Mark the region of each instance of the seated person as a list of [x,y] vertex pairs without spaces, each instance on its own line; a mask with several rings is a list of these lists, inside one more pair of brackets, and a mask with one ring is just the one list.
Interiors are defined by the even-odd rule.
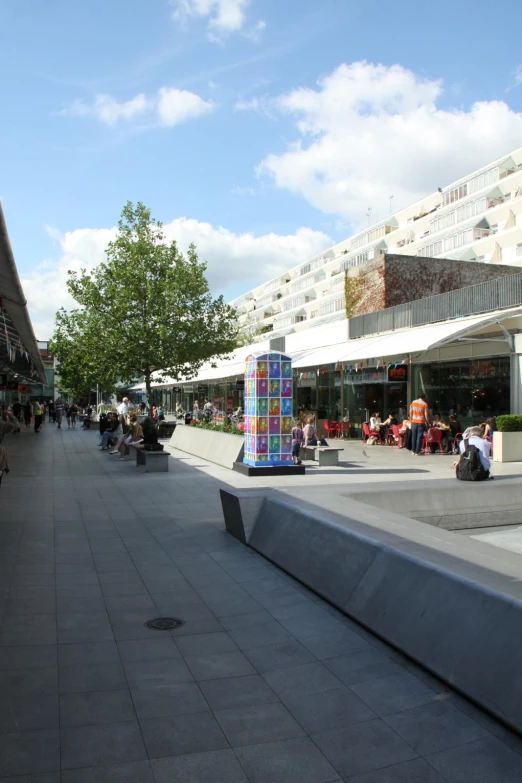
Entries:
[[401,439],[400,448],[406,448],[411,451],[411,420],[407,416],[403,421],[400,427],[399,432]]
[[375,412],[373,416],[370,419],[370,429],[375,432],[380,432],[380,428],[384,425],[383,424],[380,417],[380,412]]
[[127,445],[139,443],[143,438],[143,434],[141,426],[137,421],[137,417],[133,414],[130,418],[130,432],[125,435],[120,436],[114,448],[109,454],[121,454],[117,461],[123,460],[125,455],[125,449]]
[[494,433],[496,429],[496,417],[488,417],[486,421],[485,426],[484,437],[490,442],[492,442]]
[[[459,445],[460,454],[464,453],[466,449],[466,442],[478,449],[480,461],[485,473],[485,478],[493,478],[490,474],[491,465],[490,458],[490,443],[484,438],[481,427],[477,426],[472,426],[466,431],[465,435]],[[459,460],[453,462],[452,467],[457,468],[459,464]]]
[[[446,453],[450,453],[453,448],[454,438],[452,434],[450,428],[443,420],[439,414],[434,414],[432,425],[432,427],[442,430],[442,442],[444,449]],[[437,449],[432,447],[432,451]]]
[[313,418],[309,417],[303,429],[304,441],[303,445],[306,449],[307,446],[315,446],[319,445],[326,446],[328,445],[325,439],[321,437],[318,438],[316,429],[313,423]]
[[108,426],[105,430],[103,434],[101,443],[100,450],[107,450],[108,444],[109,439],[113,438],[117,438],[121,433],[121,427],[119,419],[117,413],[112,413],[109,419]]
[[462,430],[460,422],[456,414],[454,413],[449,416],[449,428],[454,439],[458,433],[462,433]]
[[164,448],[158,442],[158,431],[151,417],[146,417],[142,423],[142,441],[139,443],[135,443],[135,448],[145,450],[161,450]]
[[394,413],[389,413],[388,418],[382,424],[386,426],[389,427],[396,425],[398,425],[398,421]]

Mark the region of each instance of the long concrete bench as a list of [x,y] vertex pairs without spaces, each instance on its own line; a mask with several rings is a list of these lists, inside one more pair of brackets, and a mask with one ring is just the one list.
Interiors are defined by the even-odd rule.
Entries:
[[[518,731],[522,731],[522,705],[518,656],[522,643],[522,609],[521,556],[349,498],[316,489],[308,494],[314,504],[306,501],[307,492],[252,490],[220,491],[227,530],[353,618]],[[475,508],[480,511],[479,487],[469,489]],[[454,481],[440,481],[439,498],[454,486]]]
[[306,460],[314,460],[318,462],[319,466],[327,466],[338,465],[339,461],[339,452],[344,450],[341,448],[336,447],[314,446],[308,446],[306,447],[302,447],[303,457]]
[[134,447],[136,455],[136,467],[144,467],[144,472],[168,472],[169,464],[169,455],[167,451],[149,451]]

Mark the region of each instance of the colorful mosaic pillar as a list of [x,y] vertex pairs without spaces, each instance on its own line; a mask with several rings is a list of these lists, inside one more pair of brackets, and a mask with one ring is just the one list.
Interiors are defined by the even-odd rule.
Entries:
[[291,445],[293,394],[292,365],[291,358],[279,352],[256,352],[247,357],[245,377],[244,412],[245,449],[243,463],[254,466],[286,466],[292,464]]

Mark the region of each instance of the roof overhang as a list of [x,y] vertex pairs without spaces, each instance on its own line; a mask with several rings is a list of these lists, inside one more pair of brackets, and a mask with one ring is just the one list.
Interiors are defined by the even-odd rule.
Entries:
[[16,374],[22,379],[32,382],[46,383],[45,369],[40,355],[31,322],[24,293],[21,285],[12,251],[3,212],[0,205],[0,296],[2,304],[2,313],[0,317],[0,372]]

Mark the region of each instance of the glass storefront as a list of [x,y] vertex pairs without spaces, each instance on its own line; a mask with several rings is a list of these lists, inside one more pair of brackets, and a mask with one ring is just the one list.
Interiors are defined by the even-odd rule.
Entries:
[[400,420],[405,418],[407,410],[407,381],[388,381],[388,368],[368,368],[358,372],[345,372],[344,381],[343,416],[348,419],[358,433],[361,429],[362,422],[368,421],[375,412],[380,412],[383,421],[392,412]]
[[412,390],[415,397],[421,392],[425,393],[431,411],[445,417],[454,412],[469,423],[481,423],[488,417],[510,412],[510,357],[496,357],[477,360],[459,360],[451,362],[423,364],[414,366],[414,386]]

